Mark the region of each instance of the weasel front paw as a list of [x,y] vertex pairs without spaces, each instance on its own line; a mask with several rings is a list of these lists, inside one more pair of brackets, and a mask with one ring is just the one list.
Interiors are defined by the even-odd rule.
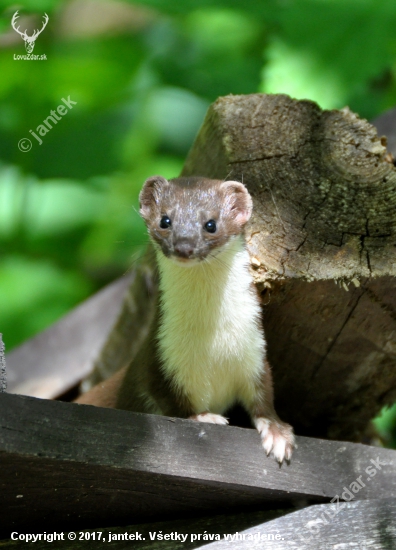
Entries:
[[272,452],[276,460],[281,464],[285,458],[285,460],[289,461],[292,455],[293,449],[295,446],[295,439],[293,429],[290,425],[278,420],[272,420],[262,417],[254,419],[254,423],[262,439],[262,444],[267,456]]
[[228,424],[228,420],[222,416],[217,414],[214,414],[209,412],[205,412],[197,415],[190,416],[189,419],[195,420],[196,421],[217,424],[226,425]]

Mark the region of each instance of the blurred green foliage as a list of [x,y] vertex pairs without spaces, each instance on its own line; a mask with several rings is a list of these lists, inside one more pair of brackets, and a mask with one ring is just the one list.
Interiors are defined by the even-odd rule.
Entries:
[[396,449],[396,403],[391,407],[387,407],[383,409],[378,417],[374,419],[373,423],[378,433],[380,434],[385,445]]
[[[368,119],[396,104],[396,7],[394,0],[205,0],[143,0],[139,2],[32,0],[13,3],[0,0],[0,251],[0,330],[9,349],[50,324],[85,297],[131,267],[135,251],[145,243],[144,227],[136,212],[138,192],[145,178],[158,172],[167,177],[177,176],[210,103],[224,94],[284,93],[317,101],[323,108],[341,108],[346,105]],[[36,42],[34,54],[48,56],[46,61],[14,60],[14,54],[25,54],[23,39],[11,28],[11,17],[19,9],[21,28],[39,28],[44,11],[49,14],[49,23]],[[39,142],[31,134],[67,97],[76,103]],[[21,138],[30,138],[33,148],[26,153],[17,148]]]

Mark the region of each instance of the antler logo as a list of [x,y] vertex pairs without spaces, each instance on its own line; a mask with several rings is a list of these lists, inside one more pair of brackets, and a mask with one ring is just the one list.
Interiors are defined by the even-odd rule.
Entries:
[[45,12],[42,28],[38,30],[35,30],[32,36],[27,35],[27,29],[25,32],[21,32],[18,27],[15,26],[19,16],[17,10],[12,19],[11,24],[15,31],[20,34],[25,43],[25,47],[28,54],[32,53],[34,48],[36,39],[39,35],[43,31],[47,24],[49,19],[48,15]]

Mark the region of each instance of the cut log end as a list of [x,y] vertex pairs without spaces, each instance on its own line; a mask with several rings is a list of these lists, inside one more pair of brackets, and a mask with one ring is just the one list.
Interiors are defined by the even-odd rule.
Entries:
[[311,280],[333,279],[341,281],[373,276],[395,275],[396,263],[389,260],[395,252],[396,200],[396,171],[382,138],[378,137],[375,128],[346,108],[341,111],[322,111],[314,102],[293,100],[287,96],[255,94],[248,96],[228,96],[220,99],[210,108],[200,133],[184,167],[183,175],[202,175],[210,177],[238,179],[248,186],[254,201],[254,214],[247,230],[247,242],[252,257],[256,263],[254,274],[256,283],[270,280],[295,277]]

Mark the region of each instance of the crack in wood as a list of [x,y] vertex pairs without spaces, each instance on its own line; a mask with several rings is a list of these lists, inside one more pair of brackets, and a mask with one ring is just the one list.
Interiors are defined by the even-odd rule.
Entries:
[[249,163],[266,160],[271,160],[269,159],[276,158],[289,157],[290,153],[288,152],[284,152],[286,153],[277,153],[279,154],[272,153],[268,155],[261,156],[261,157],[245,159],[231,160],[228,161],[228,164],[232,165],[235,164],[240,164]]
[[346,326],[357,307],[363,295],[366,293],[367,289],[364,287],[362,287],[362,290],[357,299],[354,305],[348,313],[342,325],[330,344],[326,352],[321,359],[318,364],[314,367],[313,372],[311,376],[311,380],[314,380],[318,374],[324,362],[334,347],[342,332]]
[[297,247],[294,251],[297,252],[300,250],[305,243],[308,237],[308,235],[306,235],[303,240]]
[[383,302],[375,293],[372,289],[368,288],[366,288],[366,292],[371,301],[377,304],[384,311],[396,322],[396,310],[389,304]]
[[365,226],[366,228],[366,233],[361,235],[360,238],[361,245],[360,256],[360,260],[361,262],[363,252],[367,253],[366,254],[366,258],[367,266],[371,277],[372,272],[370,258],[369,254],[369,250],[365,247],[365,239],[366,237],[370,237],[369,228],[369,220],[367,217]]

